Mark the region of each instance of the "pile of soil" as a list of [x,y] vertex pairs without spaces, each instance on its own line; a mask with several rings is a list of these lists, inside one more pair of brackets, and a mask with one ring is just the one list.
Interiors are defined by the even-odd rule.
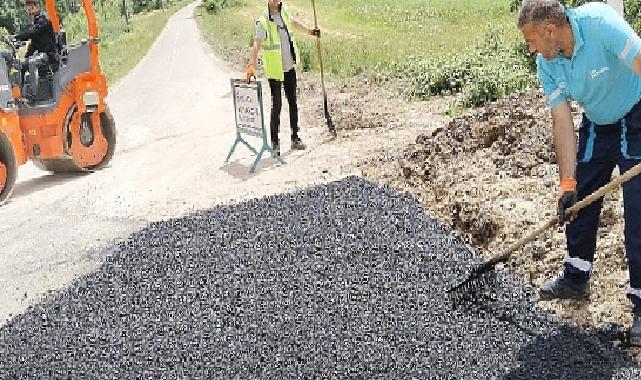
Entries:
[[[550,113],[540,93],[532,91],[511,96],[455,118],[446,124],[418,135],[414,143],[407,146],[397,160],[376,164],[394,168],[395,175],[389,176],[390,170],[367,168],[365,174],[387,183],[420,199],[428,215],[433,216],[458,231],[467,243],[485,258],[495,254],[555,214],[558,179],[558,172],[553,145]],[[619,191],[605,197],[592,280],[592,296],[588,302],[558,301],[539,302],[542,306],[552,308],[563,318],[585,327],[597,327],[612,324],[626,326],[631,323],[630,305],[625,295],[629,279],[623,245],[623,204]],[[538,286],[561,271],[565,249],[565,237],[562,228],[547,233],[514,254],[508,269],[517,273],[527,282],[534,286]],[[579,116],[581,110],[575,109],[575,117]]]

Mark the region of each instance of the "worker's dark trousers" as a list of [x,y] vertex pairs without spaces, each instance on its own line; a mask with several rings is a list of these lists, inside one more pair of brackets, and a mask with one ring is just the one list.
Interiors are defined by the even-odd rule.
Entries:
[[284,91],[289,105],[289,114],[292,139],[298,139],[298,112],[296,91],[297,83],[296,71],[293,67],[290,71],[284,73],[284,80],[283,82],[269,78],[269,82],[271,93],[272,103],[270,125],[271,140],[273,144],[278,142],[279,140],[280,115],[282,106],[282,100],[281,87],[284,87]]
[[[625,117],[617,123],[609,125],[595,125],[584,115],[580,128],[577,155],[577,184],[578,198],[582,199],[610,181],[614,167],[618,166],[620,172],[624,173],[636,164],[641,163],[641,104],[637,104]],[[591,273],[596,244],[597,231],[602,204],[602,199],[579,212],[576,219],[567,225],[566,231],[568,254],[565,261],[565,272],[567,276],[579,280],[587,280]],[[625,246],[629,269],[630,287],[627,293],[635,308],[641,311],[641,175],[626,182],[623,187],[625,226]]]

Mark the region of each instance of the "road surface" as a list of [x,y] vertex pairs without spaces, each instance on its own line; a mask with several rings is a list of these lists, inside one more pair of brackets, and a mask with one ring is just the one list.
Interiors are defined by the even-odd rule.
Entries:
[[[229,78],[242,76],[232,71],[210,52],[198,29],[193,14],[197,4],[193,3],[175,14],[143,60],[122,80],[110,88],[109,102],[118,130],[118,147],[111,165],[103,171],[87,175],[54,175],[39,170],[30,164],[20,168],[14,193],[9,203],[0,210],[0,325],[48,292],[68,285],[72,280],[97,268],[101,261],[101,249],[139,230],[150,222],[178,216],[215,205],[296,189],[312,183],[320,183],[350,174],[334,170],[327,172],[327,163],[335,162],[351,148],[325,142],[328,138],[321,126],[303,129],[302,137],[311,148],[303,152],[289,150],[287,114],[282,115],[281,146],[287,165],[280,165],[271,157],[262,161],[254,175],[248,170],[253,160],[248,151],[240,145],[228,165],[223,162],[235,138],[233,108]],[[270,109],[267,98],[266,113]]]

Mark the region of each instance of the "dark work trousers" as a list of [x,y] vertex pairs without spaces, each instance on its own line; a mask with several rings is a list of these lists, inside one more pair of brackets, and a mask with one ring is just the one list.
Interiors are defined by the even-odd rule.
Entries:
[[46,53],[36,52],[28,56],[25,56],[25,63],[22,67],[21,77],[24,84],[24,81],[26,72],[29,72],[29,89],[30,93],[26,94],[32,98],[37,96],[38,80],[40,78],[44,78],[48,73],[50,59]]
[[296,91],[297,87],[297,81],[296,72],[294,68],[289,71],[284,73],[284,82],[273,79],[269,79],[269,83],[271,92],[272,103],[270,125],[271,140],[273,144],[279,142],[280,115],[282,107],[282,98],[281,87],[284,87],[284,91],[289,105],[289,114],[292,139],[298,139],[298,112]]
[[[581,200],[611,180],[613,170],[617,165],[620,172],[624,173],[635,165],[641,162],[641,101],[622,119],[618,123],[607,125],[596,125],[584,113],[579,132],[576,173],[578,198]],[[602,204],[602,199],[580,211],[576,219],[567,225],[566,232],[568,254],[565,260],[565,274],[580,280],[587,280],[591,273],[596,244],[596,238]],[[641,311],[641,176],[636,176],[623,185],[625,231],[625,247],[629,270],[630,284],[627,294],[637,310]]]

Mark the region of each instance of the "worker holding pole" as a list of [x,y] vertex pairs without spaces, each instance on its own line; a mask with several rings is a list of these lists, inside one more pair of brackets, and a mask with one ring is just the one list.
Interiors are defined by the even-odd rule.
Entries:
[[[554,142],[560,175],[560,189],[558,193],[558,210],[560,223],[568,220],[565,210],[609,181],[616,165],[622,174],[641,161],[641,39],[615,9],[603,3],[591,3],[572,9],[567,9],[557,0],[523,0],[518,15],[518,25],[532,53],[537,53],[538,76],[552,114]],[[540,293],[542,299],[581,299],[589,296],[589,283],[596,244],[597,231],[602,204],[602,199],[580,211],[566,227],[567,253],[562,274],[541,286]],[[623,185],[625,220],[625,245],[629,268],[630,284],[627,295],[634,307],[631,343],[641,345],[641,196],[641,178],[636,176]],[[584,110],[577,145],[569,99],[579,103]]]
[[291,133],[291,145],[292,149],[304,150],[306,147],[299,137],[298,112],[296,91],[297,83],[296,65],[300,59],[300,55],[293,32],[292,27],[311,36],[320,37],[320,30],[316,28],[309,28],[291,16],[285,4],[278,0],[267,0],[267,9],[264,15],[258,18],[256,22],[256,38],[251,50],[246,76],[247,81],[256,76],[255,66],[257,61],[258,52],[262,49],[263,66],[265,74],[269,82],[272,102],[270,125],[271,143],[275,154],[280,155],[279,129],[280,125],[280,115],[282,104],[281,88],[283,88],[289,105],[289,110]]

